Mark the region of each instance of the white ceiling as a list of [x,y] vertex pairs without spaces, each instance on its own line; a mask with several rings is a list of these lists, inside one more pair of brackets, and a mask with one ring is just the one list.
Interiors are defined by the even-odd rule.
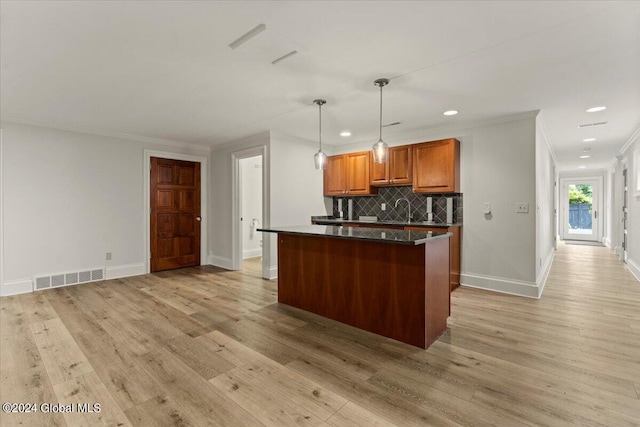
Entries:
[[[384,129],[385,140],[392,145],[395,134],[498,117],[541,109],[548,134],[562,168],[576,168],[580,163],[590,168],[604,167],[640,126],[640,1],[417,2],[316,1],[312,2],[66,1],[0,2],[1,113],[4,119],[36,122],[54,127],[75,127],[204,145],[222,144],[269,129],[313,141],[317,140],[317,108],[311,101],[322,96],[329,102],[323,107],[323,141],[333,146],[377,139],[379,92],[372,82],[381,76],[393,79],[384,90],[384,123],[400,121],[402,125]],[[234,51],[228,44],[262,22],[268,30]],[[608,125],[579,130],[577,124],[607,121]],[[270,62],[292,50],[300,53],[276,65]],[[591,158],[582,162],[578,157],[585,146],[592,147]],[[586,114],[587,107],[607,105],[604,112]],[[447,118],[441,113],[450,108],[461,113]],[[337,135],[346,128],[354,134],[348,139]],[[582,143],[588,137],[598,138],[594,143]]]

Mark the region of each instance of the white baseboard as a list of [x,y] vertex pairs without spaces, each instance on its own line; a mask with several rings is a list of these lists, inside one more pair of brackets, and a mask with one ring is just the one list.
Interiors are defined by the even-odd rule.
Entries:
[[18,281],[4,282],[0,288],[0,295],[1,297],[20,294],[33,292],[33,281],[29,279],[16,280]]
[[262,256],[262,248],[259,248],[255,249],[247,250],[243,251],[243,259],[253,258]]
[[544,287],[546,283],[546,280],[550,271],[556,251],[552,250],[547,256],[543,265],[539,273],[538,278],[536,282],[538,290],[537,298],[540,298],[543,292]]
[[233,270],[233,267],[231,259],[217,256],[211,254],[208,258],[208,264],[212,265],[229,270]]
[[462,273],[460,278],[461,282],[461,286],[487,290],[530,298],[539,298],[539,289],[535,282],[531,282],[521,281],[483,275],[472,274],[466,273]]
[[270,280],[272,280],[277,279],[278,275],[278,270],[277,266],[271,266],[264,270],[263,271],[263,278]]
[[115,279],[140,275],[146,274],[144,262],[137,264],[131,264],[106,267],[106,273],[105,275],[107,280],[111,279]]
[[629,258],[627,257],[626,265],[630,272],[634,275],[636,279],[640,281],[640,265]]
[[603,243],[606,247],[611,249],[611,240],[607,237],[603,239]]

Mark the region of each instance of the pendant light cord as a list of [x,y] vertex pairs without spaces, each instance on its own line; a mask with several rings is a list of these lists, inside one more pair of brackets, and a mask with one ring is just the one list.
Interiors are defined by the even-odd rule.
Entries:
[[322,105],[321,103],[317,104],[319,105],[319,148],[321,152],[322,150],[322,145],[321,134],[322,124],[321,111]]
[[379,141],[382,141],[382,99],[382,90],[383,86],[384,85],[380,84],[380,121],[379,126],[380,124],[379,131]]

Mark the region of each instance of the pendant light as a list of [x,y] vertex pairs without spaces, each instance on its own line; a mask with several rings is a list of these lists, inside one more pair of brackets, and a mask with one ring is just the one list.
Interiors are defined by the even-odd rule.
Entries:
[[388,158],[389,152],[389,146],[383,141],[382,136],[382,88],[388,84],[389,80],[385,78],[382,78],[375,80],[374,84],[380,88],[380,117],[379,138],[378,142],[373,145],[373,155],[375,163],[386,163]]
[[327,158],[326,154],[322,151],[321,130],[322,125],[321,116],[321,111],[322,105],[326,104],[326,100],[321,99],[317,99],[312,102],[318,105],[319,109],[319,151],[315,153],[314,157],[315,169],[326,169],[326,162]]

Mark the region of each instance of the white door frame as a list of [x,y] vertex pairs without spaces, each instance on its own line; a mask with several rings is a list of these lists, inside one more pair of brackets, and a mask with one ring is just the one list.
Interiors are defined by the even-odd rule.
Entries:
[[[231,153],[232,163],[232,254],[231,265],[233,270],[238,270],[242,269],[243,262],[242,249],[242,228],[240,218],[242,212],[241,199],[241,187],[240,160],[252,157],[261,156],[262,172],[262,217],[261,222],[264,228],[270,225],[268,204],[269,194],[269,175],[266,146],[259,146]],[[270,254],[268,232],[263,237],[262,276],[269,279],[268,269]]]
[[201,163],[201,214],[200,261],[200,265],[206,264],[209,257],[208,248],[208,216],[207,212],[208,204],[207,190],[208,174],[208,164],[207,157],[160,151],[148,149],[144,149],[143,163],[144,187],[143,207],[144,217],[143,221],[144,227],[144,256],[145,272],[150,274],[150,262],[151,252],[150,237],[151,233],[150,228],[150,179],[151,157],[155,157],[176,160],[180,160]]
[[[560,188],[561,224],[560,228],[562,240],[582,240],[602,242],[603,238],[604,210],[604,199],[603,195],[604,185],[604,181],[603,176],[587,176],[583,177],[568,177],[560,179]],[[592,221],[592,229],[594,229],[594,233],[585,237],[575,234],[572,235],[568,233],[568,207],[569,203],[568,196],[568,186],[572,184],[583,184],[586,183],[593,183],[594,206],[598,216]]]

